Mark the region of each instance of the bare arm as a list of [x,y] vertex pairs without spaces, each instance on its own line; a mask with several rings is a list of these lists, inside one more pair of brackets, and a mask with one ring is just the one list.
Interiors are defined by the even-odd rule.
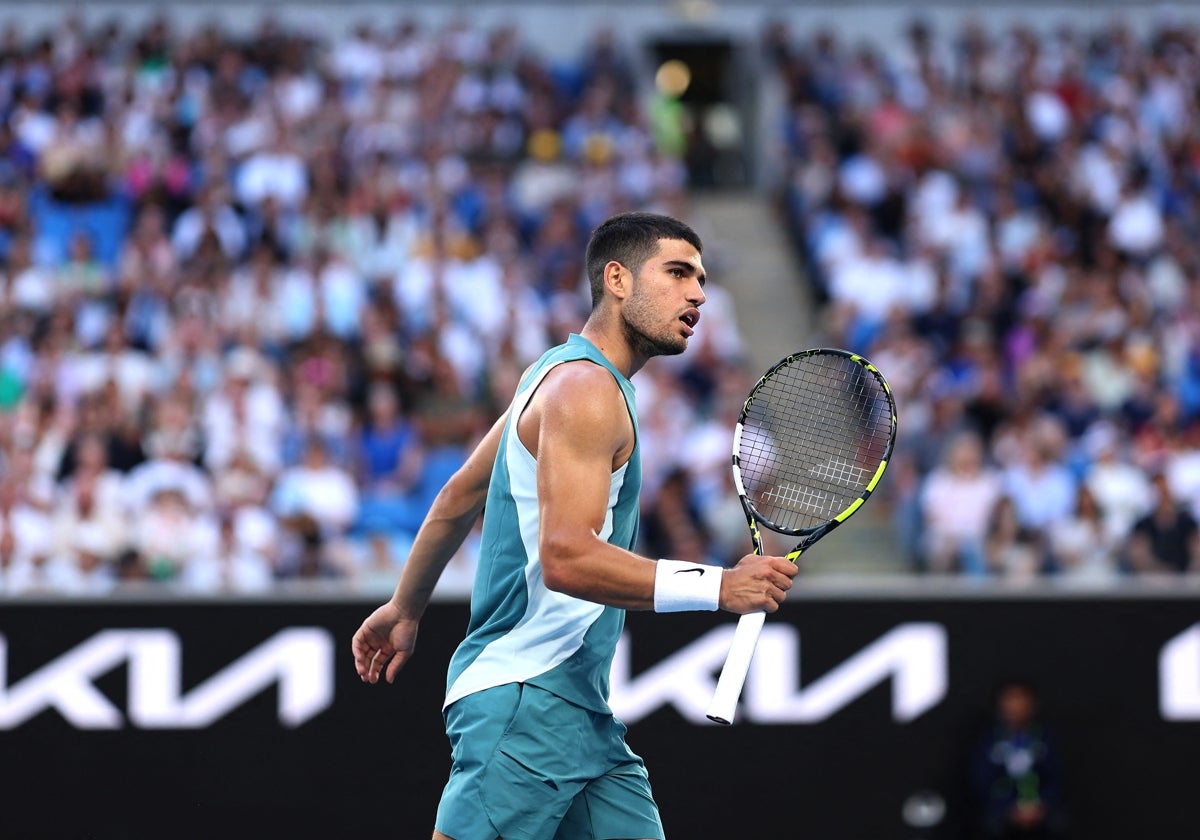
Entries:
[[[656,561],[615,546],[600,538],[607,509],[611,474],[627,457],[633,445],[633,427],[618,386],[606,370],[590,364],[564,364],[546,377],[518,426],[523,441],[537,456],[539,510],[541,526],[539,545],[544,583],[549,589],[603,604],[637,610],[651,609],[654,605]],[[797,569],[783,558],[748,555],[736,568],[723,572],[719,607],[737,613],[778,609]]]
[[544,582],[548,588],[588,600],[630,609],[649,609],[653,604],[654,562],[607,542],[599,536],[604,524],[614,463],[626,459],[634,446],[633,427],[619,388],[608,371],[589,362],[562,365],[547,375],[519,424],[522,440],[536,453],[540,525],[539,548]]
[[375,683],[387,664],[386,679],[391,682],[414,650],[418,623],[426,608],[437,582],[449,561],[462,544],[483,509],[507,413],[492,426],[463,465],[439,492],[417,535],[392,598],[373,612],[355,634],[352,644],[356,668],[363,681]]
[[428,604],[434,588],[449,561],[460,547],[484,508],[490,479],[508,412],[500,417],[461,467],[438,493],[417,534],[391,602],[403,617],[419,620]]

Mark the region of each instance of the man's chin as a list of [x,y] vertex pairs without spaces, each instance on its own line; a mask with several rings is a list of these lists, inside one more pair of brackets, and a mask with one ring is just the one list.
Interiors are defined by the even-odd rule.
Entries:
[[670,356],[679,355],[685,352],[688,346],[688,339],[684,337],[673,337],[656,343],[657,355],[664,356]]
[[633,346],[646,357],[661,356],[671,356],[683,354],[688,346],[688,338],[682,335],[670,333],[661,335],[657,338],[652,338],[643,333],[631,330],[627,333]]

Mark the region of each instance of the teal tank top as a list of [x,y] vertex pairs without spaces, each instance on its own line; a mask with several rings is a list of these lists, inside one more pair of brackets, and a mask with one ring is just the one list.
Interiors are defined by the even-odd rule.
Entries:
[[449,667],[445,707],[470,693],[512,682],[529,682],[584,708],[608,713],[609,677],[612,659],[624,624],[624,611],[549,590],[543,585],[538,545],[537,461],[520,441],[515,425],[544,376],[558,364],[587,360],[608,369],[620,387],[635,430],[635,445],[629,460],[611,475],[607,512],[601,537],[614,545],[633,550],[637,537],[642,476],[633,385],[584,337],[572,333],[567,342],[547,351],[524,377],[517,390],[500,443],[487,495],[479,560],[472,593],[470,621],[466,637],[455,652]]

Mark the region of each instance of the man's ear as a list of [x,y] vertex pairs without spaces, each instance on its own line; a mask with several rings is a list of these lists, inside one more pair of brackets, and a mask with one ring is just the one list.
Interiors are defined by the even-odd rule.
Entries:
[[632,275],[624,265],[614,260],[607,263],[604,270],[604,284],[609,293],[619,300],[623,299],[628,296],[631,290]]

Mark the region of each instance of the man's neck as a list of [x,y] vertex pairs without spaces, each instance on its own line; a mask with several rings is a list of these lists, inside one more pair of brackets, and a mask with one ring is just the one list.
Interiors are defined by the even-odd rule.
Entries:
[[580,332],[581,336],[589,341],[629,380],[649,359],[634,352],[627,341],[619,333],[616,328],[606,328],[602,325],[589,320]]

